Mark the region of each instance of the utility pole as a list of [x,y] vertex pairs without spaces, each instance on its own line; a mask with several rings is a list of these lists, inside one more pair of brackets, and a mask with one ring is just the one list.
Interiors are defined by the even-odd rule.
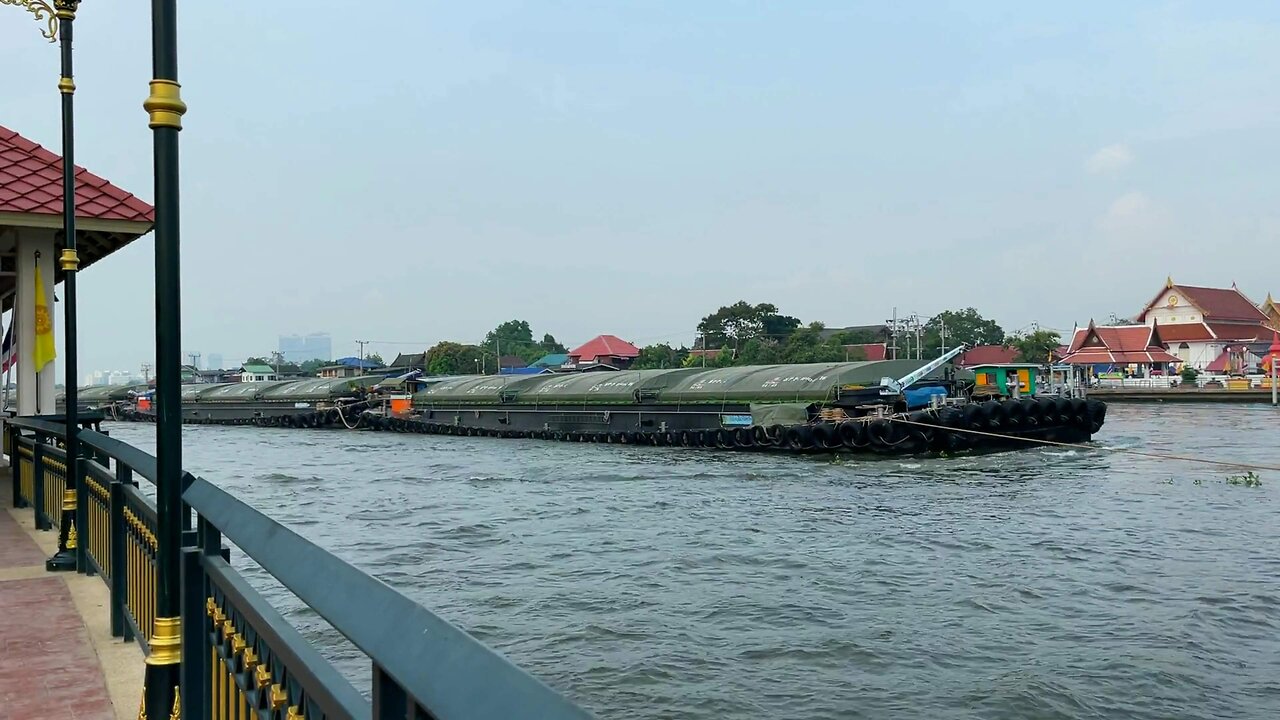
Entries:
[[271,353],[275,364],[274,368],[277,379],[279,379],[280,373],[280,366],[283,357],[281,351],[274,351]]
[[940,350],[940,356],[946,353],[946,336],[945,321],[944,317],[939,319],[940,329],[940,341],[941,345]]
[[192,367],[198,370],[200,369],[199,365],[199,361],[202,356],[201,352],[192,352],[187,354],[191,362]]
[[898,329],[897,310],[894,306],[892,313],[892,317],[890,320],[890,336],[891,344],[890,348],[892,357],[894,360],[898,359],[897,355],[898,347]]
[[148,385],[150,384],[150,373],[153,368],[152,364],[148,363],[143,363],[141,366],[141,370],[144,375],[144,383]]
[[357,340],[355,341],[359,348],[359,360],[363,363],[365,359],[364,346],[369,343],[369,341],[365,340]]

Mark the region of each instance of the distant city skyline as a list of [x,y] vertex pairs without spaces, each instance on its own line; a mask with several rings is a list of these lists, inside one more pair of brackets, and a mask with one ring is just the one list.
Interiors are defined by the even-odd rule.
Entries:
[[315,332],[304,335],[293,334],[278,336],[278,350],[284,362],[299,363],[317,359],[327,361],[333,360],[332,337],[326,332]]

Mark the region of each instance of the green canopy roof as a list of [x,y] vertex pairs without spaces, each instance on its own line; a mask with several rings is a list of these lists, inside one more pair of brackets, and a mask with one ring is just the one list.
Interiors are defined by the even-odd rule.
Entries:
[[[700,403],[724,401],[747,402],[814,402],[835,399],[838,388],[848,386],[861,387],[878,385],[884,377],[899,378],[922,366],[923,361],[907,360],[732,367],[711,370],[684,377],[660,394],[662,403],[693,402]],[[932,372],[927,378],[940,380],[943,376],[945,366]]]
[[655,400],[657,395],[652,395],[673,384],[681,377],[705,371],[699,368],[665,369],[607,372],[594,372],[548,375],[538,383],[522,387],[516,401],[525,404],[575,402],[619,403],[634,402],[640,399]]

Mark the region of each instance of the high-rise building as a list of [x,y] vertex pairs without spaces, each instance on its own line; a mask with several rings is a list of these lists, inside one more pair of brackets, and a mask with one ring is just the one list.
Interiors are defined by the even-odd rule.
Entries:
[[212,370],[219,370],[223,369],[223,357],[221,353],[211,353],[206,357],[209,357],[205,368]]
[[306,335],[288,335],[279,337],[279,352],[285,362],[300,363],[316,359],[327,361],[332,360],[332,342],[329,333],[313,333]]

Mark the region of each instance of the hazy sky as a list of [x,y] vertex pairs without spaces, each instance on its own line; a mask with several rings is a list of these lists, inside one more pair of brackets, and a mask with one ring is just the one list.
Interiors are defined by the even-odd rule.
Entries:
[[[385,355],[421,350],[439,339],[476,340],[500,321],[518,317],[572,345],[604,331],[638,342],[688,342],[700,316],[736,299],[773,302],[789,314],[834,325],[879,322],[894,308],[926,314],[972,304],[1011,330],[1035,321],[1057,328],[1139,310],[1169,274],[1186,284],[1237,284],[1257,301],[1279,286],[1280,214],[1275,180],[1280,148],[1280,3],[1036,3],[728,2],[400,2],[372,5],[341,2],[181,2],[180,75],[189,109],[182,134],[184,347],[233,361],[275,349],[278,334],[329,331],[337,354],[354,354],[356,338]],[[151,199],[151,138],[141,106],[150,74],[149,4],[88,0],[76,23],[78,161],[134,193]],[[134,368],[153,356],[153,246],[148,237],[81,274],[81,368]],[[0,6],[0,123],[58,150],[57,54],[22,10]]]

